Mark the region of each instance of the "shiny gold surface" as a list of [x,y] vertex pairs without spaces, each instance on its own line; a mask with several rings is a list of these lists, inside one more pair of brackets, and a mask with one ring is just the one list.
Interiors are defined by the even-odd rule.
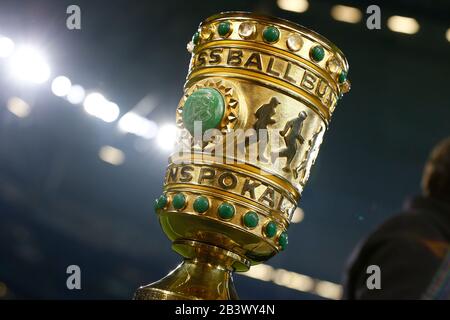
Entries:
[[[170,157],[164,184],[163,199],[155,205],[162,229],[173,244],[172,248],[186,260],[166,277],[157,282],[140,288],[135,295],[135,299],[237,299],[232,280],[231,271],[246,271],[250,266],[263,262],[283,250],[287,244],[287,228],[308,178],[338,100],[351,87],[347,77],[348,63],[339,49],[326,39],[310,30],[284,20],[246,13],[223,13],[207,19],[200,26],[190,45],[192,56],[184,91],[176,112],[176,120],[180,133],[176,150]],[[200,137],[186,130],[183,115],[185,105],[193,93],[205,88],[221,94],[225,109],[217,127]],[[201,113],[200,119],[211,119],[210,108],[214,107],[211,99],[196,97],[193,116]]]

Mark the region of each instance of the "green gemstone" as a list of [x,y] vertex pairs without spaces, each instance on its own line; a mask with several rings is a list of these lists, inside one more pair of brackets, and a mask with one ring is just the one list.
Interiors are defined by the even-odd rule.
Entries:
[[270,43],[276,42],[279,38],[280,34],[279,30],[276,27],[270,26],[266,28],[265,28],[263,32],[263,36],[264,40]]
[[312,59],[316,61],[317,62],[321,61],[325,57],[325,53],[324,49],[320,46],[316,46],[311,49],[311,55]]
[[282,232],[279,237],[278,242],[281,247],[282,250],[285,250],[288,244],[288,234],[286,232]]
[[264,231],[267,237],[271,238],[276,235],[277,230],[277,226],[275,222],[271,221],[270,222],[266,224]]
[[193,207],[195,211],[199,213],[203,213],[207,211],[209,208],[209,203],[207,198],[203,196],[198,196],[200,197],[197,197],[193,204]]
[[230,219],[234,216],[235,212],[235,211],[234,207],[230,204],[226,203],[222,203],[219,207],[218,209],[218,213],[221,219]]
[[181,209],[185,206],[186,200],[185,196],[181,193],[177,193],[173,198],[173,207],[176,209]]
[[199,32],[196,32],[193,36],[192,40],[195,45],[197,45],[198,44],[200,39],[200,35]]
[[185,128],[194,136],[194,124],[200,122],[202,126],[202,133],[209,129],[217,128],[221,122],[224,115],[225,107],[224,99],[219,91],[213,88],[201,88],[192,93],[186,100],[183,108],[182,119]]
[[252,211],[250,211],[246,213],[243,218],[244,225],[249,228],[254,228],[258,225],[259,219],[258,214]]
[[345,71],[341,71],[341,73],[339,75],[338,81],[341,83],[345,82],[347,78],[347,73]]
[[157,209],[161,209],[165,207],[167,205],[168,201],[167,197],[165,195],[161,195],[157,200],[157,203],[155,203]]
[[231,24],[228,22],[223,22],[219,24],[217,29],[220,36],[225,36],[229,34],[231,29]]

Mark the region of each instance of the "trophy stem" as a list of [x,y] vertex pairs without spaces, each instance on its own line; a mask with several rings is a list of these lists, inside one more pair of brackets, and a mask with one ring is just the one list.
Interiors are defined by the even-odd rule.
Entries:
[[158,281],[148,285],[138,288],[133,299],[138,300],[236,300],[238,298],[233,281],[232,273],[236,270],[243,271],[248,270],[249,266],[249,261],[236,254],[221,248],[200,242],[187,240],[181,240],[173,242],[173,249],[184,257],[184,261],[175,269],[165,277]]

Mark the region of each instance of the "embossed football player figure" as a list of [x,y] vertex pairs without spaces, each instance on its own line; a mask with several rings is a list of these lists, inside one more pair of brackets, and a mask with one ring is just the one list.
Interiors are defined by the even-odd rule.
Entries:
[[283,170],[286,171],[290,171],[291,163],[298,151],[301,144],[305,142],[303,137],[301,134],[302,129],[304,120],[308,117],[305,111],[301,111],[297,118],[291,120],[286,123],[284,129],[280,131],[280,134],[284,139],[286,146],[286,148],[279,150],[278,153],[272,153],[272,159],[274,159],[274,156],[278,155],[278,157],[286,157],[286,164]]
[[268,161],[263,155],[266,149],[267,144],[269,136],[268,135],[268,126],[277,122],[272,118],[276,112],[276,108],[280,103],[276,97],[272,97],[269,103],[263,105],[255,112],[255,116],[257,120],[252,127],[256,130],[256,134],[258,143],[258,160],[262,160],[262,161],[266,162]]
[[[309,147],[308,151],[306,152],[306,156],[299,166],[293,170],[293,175],[296,180],[300,176],[302,177],[300,183],[304,184],[308,180],[309,176],[309,168],[311,168],[314,163],[319,151],[319,148],[322,141],[323,135],[323,127],[319,127],[321,128],[314,134],[312,138],[308,141]],[[302,172],[301,176],[300,172]]]

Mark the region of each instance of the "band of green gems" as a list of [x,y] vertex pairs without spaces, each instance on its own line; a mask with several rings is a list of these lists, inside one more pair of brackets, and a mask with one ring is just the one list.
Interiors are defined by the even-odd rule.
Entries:
[[178,210],[184,208],[186,203],[186,197],[181,193],[177,193],[173,198],[173,199],[172,203],[174,208]]
[[160,209],[164,208],[168,204],[168,200],[167,196],[163,195],[160,196],[160,197],[155,200],[155,209]]
[[310,55],[313,60],[317,62],[319,62],[324,59],[325,55],[325,51],[324,50],[321,46],[318,45],[311,48]]
[[209,202],[207,198],[203,196],[198,196],[200,197],[197,197],[193,204],[193,207],[195,211],[199,213],[203,213],[207,211],[209,208]]
[[274,237],[277,231],[277,226],[275,222],[271,221],[267,223],[264,229],[264,232],[267,237],[270,238]]
[[246,227],[250,228],[254,228],[258,225],[259,221],[259,217],[258,217],[257,213],[256,213],[252,211],[248,211],[243,217],[243,222]]
[[270,26],[268,27],[266,27],[263,32],[263,40],[269,43],[273,43],[279,40],[280,32],[276,27]]
[[193,35],[192,42],[193,42],[195,46],[196,45],[198,44],[200,39],[200,35],[199,32],[197,32]]
[[278,242],[282,250],[285,250],[288,244],[288,234],[286,232],[282,232],[279,237]]
[[339,73],[339,77],[338,79],[339,83],[342,83],[346,81],[347,77],[347,73],[345,71],[341,71],[340,75]]
[[223,22],[219,24],[217,28],[218,34],[223,37],[224,37],[230,34],[231,32],[231,23],[229,22]]
[[232,219],[235,213],[235,208],[230,204],[226,203],[222,203],[218,208],[218,214],[220,218],[227,220]]
[[[248,211],[242,216],[242,220],[245,227],[252,229],[256,227],[259,223],[259,217],[257,213],[253,211]],[[218,208],[218,214],[221,219],[228,220],[233,218],[235,214],[235,210],[234,206],[228,203],[222,203]],[[201,214],[206,212],[210,207],[208,198],[203,196],[198,196],[193,203],[193,207],[196,212]],[[173,196],[172,203],[173,207],[178,210],[182,209],[187,205],[186,196],[182,193],[178,193]],[[263,230],[264,233],[269,239],[275,236],[277,232],[277,224],[273,221],[269,221],[265,226]],[[169,201],[168,197],[166,195],[162,195],[155,200],[154,206],[155,210],[162,209],[168,205]],[[285,250],[288,244],[288,236],[286,232],[282,232],[278,238],[278,243],[282,250]]]

